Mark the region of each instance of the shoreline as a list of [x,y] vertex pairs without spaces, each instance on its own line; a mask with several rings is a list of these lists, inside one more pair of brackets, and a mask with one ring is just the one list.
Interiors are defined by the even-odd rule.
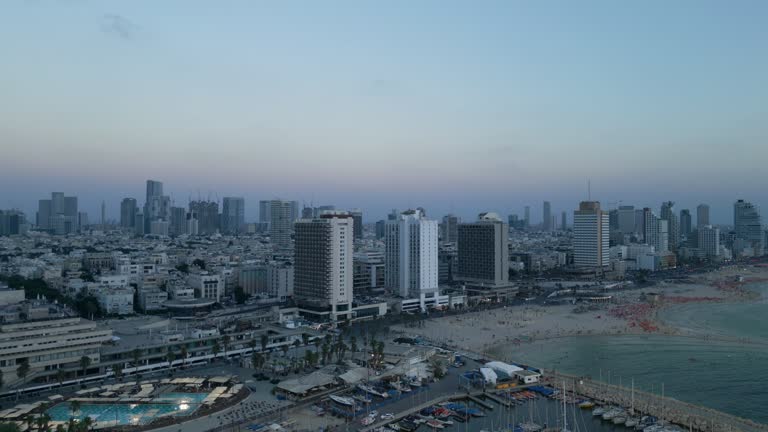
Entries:
[[460,346],[475,352],[487,352],[512,345],[520,348],[537,342],[587,336],[638,336],[647,335],[681,337],[699,340],[756,345],[768,345],[768,339],[738,337],[683,325],[665,320],[661,315],[676,306],[705,304],[712,303],[720,305],[751,303],[762,298],[763,294],[754,289],[753,285],[768,282],[768,267],[757,265],[734,265],[712,272],[695,274],[683,281],[663,281],[651,288],[613,292],[614,301],[606,305],[591,305],[578,312],[575,305],[530,306],[510,307],[449,317],[429,318],[418,328],[401,325],[393,327],[393,331],[442,343]]

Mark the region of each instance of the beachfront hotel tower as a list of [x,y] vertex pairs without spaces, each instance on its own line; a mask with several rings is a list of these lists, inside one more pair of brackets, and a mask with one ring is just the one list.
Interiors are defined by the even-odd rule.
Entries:
[[574,211],[573,229],[574,233],[574,265],[579,268],[601,268],[606,267],[610,264],[609,257],[609,214],[600,208],[600,203],[596,201],[585,201],[580,203],[578,210]]
[[472,285],[490,288],[505,285],[508,279],[509,267],[509,252],[508,247],[509,225],[501,220],[497,213],[480,213],[477,222],[458,224],[458,267],[455,279]]
[[422,310],[426,309],[425,301],[438,295],[438,221],[427,219],[421,209],[405,211],[392,220],[387,220],[385,230],[385,285],[404,298],[418,299]]
[[316,218],[298,220],[295,225],[294,266],[294,297],[301,313],[321,321],[336,321],[352,318],[353,285],[354,219],[352,215],[346,212],[327,212]]

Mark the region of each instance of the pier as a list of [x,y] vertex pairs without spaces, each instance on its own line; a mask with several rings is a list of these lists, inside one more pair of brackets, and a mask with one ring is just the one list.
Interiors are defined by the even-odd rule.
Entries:
[[[768,425],[760,424],[750,420],[731,415],[712,409],[642,391],[634,390],[634,410],[638,413],[652,415],[679,425],[693,431],[706,432],[768,432]],[[553,371],[546,371],[545,375],[550,381],[550,385],[561,386],[564,381],[569,391],[573,390],[580,395],[590,398],[597,402],[614,405],[618,405],[628,408],[632,405],[632,390],[627,388]]]
[[508,400],[498,398],[494,395],[489,393],[486,393],[482,395],[484,398],[489,399],[500,405],[508,408],[511,407],[516,406]]
[[454,400],[460,400],[469,399],[476,403],[480,402],[483,405],[493,409],[493,407],[485,402],[477,399],[478,396],[485,395],[481,392],[473,392],[471,393],[454,393],[435,398],[427,402],[423,403],[401,412],[395,415],[394,419],[390,420],[385,420],[379,421],[365,427],[359,429],[360,432],[369,432],[375,429],[400,420],[412,414],[418,413],[423,409],[436,405],[443,402]]
[[[649,415],[672,422],[692,431],[703,432],[768,432],[768,425],[721,412],[714,409],[696,405],[642,391],[634,390],[634,406],[636,412]],[[556,371],[544,370],[545,380],[555,387],[559,387],[566,381],[568,390],[600,403],[618,405],[628,408],[632,405],[632,398],[631,389],[601,382],[584,377],[575,376]],[[453,349],[474,360],[494,358],[486,353],[479,353],[443,342],[433,341],[434,345],[447,349]]]
[[[486,402],[478,397],[471,395],[470,394],[467,398],[478,405],[484,408],[489,410],[493,410],[494,406]],[[487,398],[487,395],[483,395],[486,396]]]

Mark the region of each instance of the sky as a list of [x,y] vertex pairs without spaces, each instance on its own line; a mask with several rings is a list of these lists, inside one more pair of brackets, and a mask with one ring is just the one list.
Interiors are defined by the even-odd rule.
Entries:
[[768,2],[755,0],[543,1],[232,1],[223,3],[188,0],[149,1],[30,0],[5,2],[0,18],[0,185],[0,208],[21,208],[34,220],[37,202],[55,190],[79,196],[81,207],[95,219],[104,200],[109,218],[117,218],[121,197],[143,199],[145,179],[161,179],[178,206],[195,197],[245,196],[247,220],[256,219],[259,199],[281,198],[364,210],[367,223],[383,217],[392,208],[424,207],[433,218],[452,211],[469,220],[482,210],[522,214],[523,205],[531,205],[533,221],[540,220],[542,200],[551,200],[553,212],[572,211],[587,195],[587,181],[591,181],[592,198],[609,207],[622,203],[658,208],[664,200],[676,200],[678,209],[709,202],[715,222],[731,222],[733,201],[740,197],[767,208],[768,148]]

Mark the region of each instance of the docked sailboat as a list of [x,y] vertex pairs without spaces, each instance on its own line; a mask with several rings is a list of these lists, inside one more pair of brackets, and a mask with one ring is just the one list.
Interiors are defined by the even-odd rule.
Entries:
[[615,417],[623,413],[623,410],[619,408],[611,408],[602,415],[603,420],[611,420]]
[[334,395],[329,395],[330,399],[337,403],[348,406],[354,406],[355,402],[353,398]]
[[538,432],[542,430],[543,428],[542,426],[530,421],[522,423],[521,422],[518,426],[518,428],[524,432]]
[[384,392],[380,392],[378,391],[374,388],[370,386],[362,384],[358,384],[357,388],[367,393],[384,398],[388,398],[389,397],[388,393]]

